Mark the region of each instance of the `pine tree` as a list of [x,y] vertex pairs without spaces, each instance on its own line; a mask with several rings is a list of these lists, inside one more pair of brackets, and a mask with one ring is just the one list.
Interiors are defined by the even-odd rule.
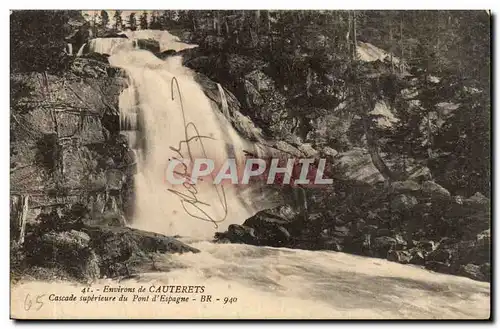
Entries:
[[151,16],[151,21],[149,25],[149,28],[152,29],[161,29],[161,24],[160,26],[159,18],[156,12],[154,12]]
[[144,11],[140,18],[140,29],[144,30],[147,29],[148,29],[148,13]]
[[109,23],[109,18],[108,14],[106,10],[102,10],[100,14],[101,18],[101,27],[105,29]]
[[137,28],[137,23],[136,19],[135,14],[133,11],[129,16],[128,21],[128,25],[130,29],[130,30],[135,31]]
[[115,25],[115,29],[117,30],[121,30],[123,26],[123,20],[122,22],[121,12],[120,10],[116,10],[114,15]]

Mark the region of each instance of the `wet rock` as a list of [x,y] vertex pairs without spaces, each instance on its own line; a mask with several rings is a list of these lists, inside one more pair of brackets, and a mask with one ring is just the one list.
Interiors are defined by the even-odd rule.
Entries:
[[120,70],[116,68],[110,66],[108,62],[103,62],[101,58],[95,59],[90,56],[88,57],[81,57],[75,58],[71,65],[70,70],[72,73],[81,77],[98,79],[103,78],[114,77],[119,74]]
[[491,279],[491,267],[489,262],[487,263],[483,263],[485,264],[480,265],[480,270],[487,282],[488,280],[488,283]]
[[409,180],[419,181],[419,182],[432,179],[432,175],[431,170],[427,167],[419,166],[417,166],[410,171],[410,175],[408,177]]
[[424,265],[426,261],[426,252],[417,247],[416,247],[409,250],[411,256],[410,259],[409,263],[411,264],[418,265]]
[[[186,66],[195,70],[200,71],[201,69],[209,67],[213,65],[212,58],[208,56],[199,56],[192,58],[189,57],[184,55],[183,59],[184,63]],[[191,54],[195,52],[197,50],[195,49],[189,49],[187,50],[181,51],[181,53],[185,53],[187,52]]]
[[200,251],[173,238],[155,233],[123,227],[110,227],[96,226],[94,227],[87,227],[83,230],[87,233],[91,240],[89,245],[95,253],[99,259],[99,263],[100,273],[109,277],[115,277],[125,275],[130,275],[134,270],[134,266],[138,263],[149,261],[153,253],[173,253],[198,252]]
[[160,52],[160,45],[158,41],[153,39],[139,39],[136,41],[139,48],[142,49],[151,51],[152,53],[156,53]]
[[41,237],[41,242],[51,245],[58,249],[67,249],[80,250],[89,247],[90,237],[86,233],[79,231],[72,230],[68,232],[53,232],[45,234]]
[[437,244],[433,241],[423,239],[418,241],[417,241],[415,245],[420,249],[426,252],[431,252],[435,250],[439,245]]
[[299,150],[304,153],[305,156],[309,157],[313,157],[317,156],[319,152],[313,148],[311,144],[307,143],[303,143],[305,144],[300,144],[298,147]]
[[473,240],[469,241],[462,241],[452,246],[454,254],[454,260],[460,264],[466,264],[470,263],[477,264],[482,264],[490,261],[490,245],[479,245],[476,241]]
[[289,204],[281,206],[271,209],[265,210],[264,212],[273,216],[276,216],[286,222],[290,222],[296,219],[300,212],[297,208]]
[[477,240],[478,244],[482,246],[486,245],[487,246],[491,246],[491,234],[490,229],[489,229],[477,234]]
[[441,273],[451,273],[450,265],[446,263],[435,261],[428,261],[425,263],[425,267],[430,270]]
[[192,252],[196,253],[200,251],[174,238],[151,232],[124,227],[86,227],[85,232],[92,238],[92,246],[97,250],[104,250],[107,243],[113,244],[113,241],[119,240],[130,247],[144,252],[175,253],[179,253]]
[[284,141],[277,141],[274,145],[270,145],[281,151],[291,154],[292,156],[301,157],[302,155],[301,151],[300,151],[295,147],[288,143]]
[[473,264],[466,264],[468,265],[464,265],[460,266],[459,273],[460,274],[464,276],[468,277],[474,280],[483,281],[488,281],[488,279],[481,269],[481,266]]
[[446,263],[450,261],[452,257],[452,252],[450,249],[444,248],[440,248],[431,252],[427,255],[427,260]]
[[[263,211],[258,213],[244,222],[243,227],[246,231],[247,227],[252,230],[251,236],[254,241],[252,244],[274,246],[283,246],[287,245],[291,236],[290,232],[284,226],[288,224],[293,225],[294,223],[266,211]],[[248,234],[244,234],[245,238]],[[227,232],[230,232],[229,227]]]
[[386,258],[388,251],[394,249],[397,243],[395,239],[390,237],[384,236],[382,237],[377,237],[373,239],[372,238],[371,249],[374,252],[375,256]]
[[346,237],[350,235],[350,229],[346,226],[335,226],[333,231],[332,234],[333,235],[337,237]]
[[420,191],[422,188],[420,184],[416,182],[411,180],[406,180],[408,181],[396,181],[391,184],[391,192],[394,193],[403,193]]
[[97,279],[101,273],[94,268],[97,260],[90,247],[90,237],[85,232],[72,230],[71,231],[55,232],[46,233],[39,236],[32,234],[26,238],[24,248],[26,255],[27,263],[31,266],[39,266],[47,268],[59,268],[76,278],[87,281]]
[[476,192],[474,195],[469,198],[464,200],[463,203],[469,206],[474,207],[481,207],[488,206],[490,202],[490,200],[479,192]]
[[392,250],[388,252],[387,256],[387,260],[404,264],[407,264],[411,262],[412,256],[410,252],[408,251],[400,251]]
[[343,251],[344,249],[343,244],[344,246],[344,241],[342,238],[338,238],[334,237],[333,238],[329,238],[325,239],[324,244],[324,249],[336,251]]
[[161,59],[165,59],[172,56],[176,54],[176,51],[172,49],[170,49],[165,51],[164,51],[160,53],[156,54],[157,57]]
[[440,185],[432,181],[426,181],[422,183],[422,191],[426,194],[434,198],[448,199],[451,197],[451,193],[446,189]]
[[340,153],[334,158],[333,169],[337,177],[347,180],[359,182],[372,185],[384,181],[384,177],[380,173],[375,167],[367,150],[359,148],[353,148],[355,149]]
[[230,244],[231,242],[231,240],[230,239],[225,237],[224,233],[218,232],[216,232],[214,238],[214,243],[225,244]]
[[323,147],[320,151],[321,156],[324,156],[335,157],[339,152],[334,149],[330,147],[326,146],[327,147]]
[[405,240],[401,234],[396,234],[393,236],[397,243],[397,245],[401,246],[405,246],[407,245],[407,241]]
[[219,240],[221,238],[226,239],[233,243],[242,243],[254,245],[258,245],[258,239],[255,233],[255,229],[243,225],[231,224],[228,228],[227,232],[218,235]]

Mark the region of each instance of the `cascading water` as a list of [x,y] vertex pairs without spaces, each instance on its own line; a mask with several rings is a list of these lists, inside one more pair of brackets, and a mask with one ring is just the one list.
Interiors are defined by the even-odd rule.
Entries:
[[129,39],[125,38],[97,38],[89,41],[89,52],[102,53],[107,54],[111,54],[120,51],[134,48],[134,40]]
[[[226,296],[236,297],[239,301],[230,304],[189,302],[189,304],[139,303],[128,302],[116,304],[84,303],[47,303],[42,311],[50,318],[171,318],[322,318],[353,319],[357,318],[414,319],[452,318],[485,319],[490,315],[490,284],[460,277],[435,273],[410,265],[403,265],[381,259],[370,258],[329,251],[312,251],[262,247],[239,244],[215,244],[194,239],[186,240],[201,253],[171,254],[160,256],[154,263],[161,272],[141,273],[139,279],[125,279],[118,283],[128,287],[175,285],[204,285],[207,293],[222,299]],[[180,57],[173,57],[164,62],[147,51],[136,49],[133,43],[123,39],[124,47],[116,47],[116,41],[97,39],[91,42],[91,49],[110,54],[109,63],[126,70],[130,84],[119,97],[122,135],[126,135],[137,159],[135,220],[133,226],[170,235],[177,234],[185,236],[211,238],[215,229],[213,222],[198,219],[187,213],[182,204],[182,198],[167,189],[182,192],[182,187],[169,186],[164,181],[164,171],[169,158],[180,155],[175,151],[186,137],[186,122],[192,122],[202,136],[211,137],[201,139],[209,158],[219,161],[233,155],[240,160],[243,149],[254,150],[253,145],[238,136],[225,117],[230,115],[223,106],[224,115],[213,110],[199,85],[194,81],[192,72],[182,66]],[[259,209],[271,206],[273,202],[266,203],[249,190],[225,186],[226,203],[220,203],[221,190],[200,182],[197,197],[206,204],[200,207],[218,223],[220,232],[232,223],[241,223]],[[45,294],[69,295],[76,292],[74,284],[37,281],[15,286],[11,293],[12,305],[26,305],[27,292],[39,291]],[[163,31],[161,49],[177,49],[182,46],[175,37]],[[98,291],[118,282],[103,278],[91,286]],[[199,141],[192,141],[192,153],[194,157],[204,156]],[[33,308],[29,311],[21,307],[20,313],[33,317]],[[181,154],[189,157],[184,143]],[[146,32],[141,32],[140,38],[149,36]],[[194,131],[190,124],[189,135],[193,136]],[[264,192],[261,199],[270,199]],[[223,100],[222,88],[218,86]],[[43,317],[38,310],[36,316]]]
[[87,43],[84,43],[79,49],[76,55],[78,57],[82,56],[84,52],[84,50],[87,45]]
[[135,179],[136,199],[133,226],[165,234],[195,237],[212,237],[216,230],[223,230],[233,223],[240,224],[258,211],[273,205],[268,202],[257,202],[252,196],[252,189],[229,185],[216,185],[210,182],[198,181],[193,195],[184,185],[173,185],[166,181],[166,169],[171,159],[187,159],[206,158],[213,160],[217,166],[222,164],[228,157],[235,158],[239,168],[244,165],[244,150],[253,150],[254,146],[239,136],[225,117],[214,112],[209,100],[194,78],[193,73],[183,66],[181,57],[172,57],[163,62],[146,50],[128,49],[117,52],[109,58],[111,65],[122,68],[127,72],[131,85],[121,94],[120,101],[122,133],[128,137],[131,147],[136,150],[139,171]]

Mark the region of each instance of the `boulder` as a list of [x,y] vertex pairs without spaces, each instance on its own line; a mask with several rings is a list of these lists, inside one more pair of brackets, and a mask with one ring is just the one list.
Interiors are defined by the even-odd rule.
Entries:
[[373,164],[370,155],[366,149],[355,148],[354,149],[340,153],[334,158],[335,160],[333,164],[333,172],[337,178],[364,183],[372,185],[384,181],[384,177],[380,173]]
[[[244,236],[244,240],[251,240],[254,239],[253,243],[247,242],[251,244],[274,246],[284,246],[288,244],[291,237],[291,235],[288,230],[284,226],[292,223],[287,220],[273,214],[262,211],[248,219],[244,222],[243,226],[236,226],[231,229],[238,229],[237,235],[240,236],[240,231],[245,232]],[[235,234],[229,228],[228,229],[229,234]],[[247,238],[250,233],[251,238],[247,239]],[[243,239],[237,238],[241,241]]]
[[408,244],[406,240],[404,239],[402,234],[396,234],[393,236],[396,241],[398,246],[406,246]]
[[327,147],[323,147],[320,151],[321,156],[324,157],[324,156],[335,157],[339,152],[334,149],[330,147],[326,146]]
[[391,192],[396,194],[403,193],[420,191],[422,188],[420,184],[416,182],[411,180],[406,180],[408,181],[396,181],[392,183],[391,184],[390,189],[391,187]]
[[139,48],[142,49],[151,51],[153,53],[159,53],[160,51],[160,45],[158,41],[153,39],[139,39],[136,41]]
[[70,230],[72,231],[53,232],[45,233],[40,236],[32,234],[26,238],[24,247],[27,257],[27,263],[31,266],[39,266],[47,268],[57,268],[80,280],[91,281],[100,277],[100,271],[97,265],[98,259],[90,247],[90,239],[89,235],[82,231]]
[[333,231],[332,234],[333,236],[338,237],[346,237],[350,235],[350,229],[346,226],[335,226]]
[[372,238],[371,249],[375,256],[380,257],[386,258],[388,251],[394,249],[395,245],[396,247],[397,242],[394,238],[386,236],[382,236],[384,237],[377,237],[373,239]]
[[483,276],[488,283],[491,279],[491,274],[492,274],[491,270],[491,266],[489,262],[480,265],[480,270],[483,275]]
[[124,227],[88,226],[82,230],[91,238],[90,246],[99,259],[99,267],[101,275],[109,277],[114,277],[130,275],[134,270],[135,266],[151,260],[152,255],[156,253],[180,253],[191,252],[196,253],[200,251],[192,247],[173,238],[155,233]]
[[[422,239],[417,242],[416,242],[415,246],[421,250],[425,252],[431,252],[437,249],[440,245],[430,240]],[[443,248],[445,245],[446,244],[443,244]]]
[[424,265],[425,263],[426,256],[426,252],[417,247],[415,247],[411,249],[410,248],[409,252],[411,256],[409,262],[410,264],[419,265]]
[[491,234],[490,229],[488,229],[478,234],[477,235],[477,241],[479,245],[484,246],[491,246]]
[[81,77],[92,78],[96,79],[103,78],[113,77],[117,75],[121,71],[118,69],[110,66],[108,62],[103,62],[102,58],[98,58],[95,54],[95,56],[91,56],[81,57],[75,58],[70,67],[70,71],[75,74]]
[[258,239],[255,233],[255,229],[242,225],[234,224],[230,224],[226,232],[217,232],[215,235],[215,242],[220,243],[220,242],[225,243],[229,242],[234,243],[241,243],[254,245],[258,245]]
[[52,232],[44,234],[41,238],[41,242],[46,244],[51,245],[55,248],[60,249],[75,250],[79,250],[87,248],[89,246],[90,238],[86,233],[79,231],[72,230],[68,232]]
[[435,261],[428,261],[425,263],[425,267],[430,270],[441,273],[451,273],[450,265],[446,263]]
[[171,49],[164,51],[160,53],[157,53],[156,56],[161,59],[165,59],[169,57],[174,56],[177,52],[175,50]]
[[474,280],[483,281],[488,281],[489,278],[483,273],[485,272],[481,270],[481,266],[473,264],[469,264],[465,265],[461,265],[459,270],[459,274],[470,278]]
[[311,144],[307,143],[302,143],[304,144],[301,144],[297,147],[305,156],[310,157],[314,157],[318,155],[319,153],[318,151],[313,148]]
[[444,248],[439,248],[429,253],[426,258],[429,261],[434,261],[438,262],[447,263],[451,260],[452,256],[452,252],[450,249],[443,247]]
[[404,264],[407,264],[411,262],[412,256],[410,252],[408,251],[402,251],[390,250],[387,255],[387,260]]
[[343,248],[344,242],[345,241],[341,238],[334,237],[332,238],[326,238],[323,243],[323,248],[327,250],[331,250],[340,252],[343,251],[344,247]]
[[200,251],[174,238],[151,232],[125,227],[95,227],[88,226],[84,230],[91,238],[92,242],[91,244],[96,251],[105,250],[108,244],[113,245],[115,241],[119,240],[130,247],[144,252],[161,253],[180,253],[191,252],[196,253]]
[[415,196],[414,196],[403,194],[396,196],[392,198],[391,203],[391,209],[394,211],[402,211],[400,212],[411,210],[416,204],[417,206],[418,202]]
[[463,203],[466,205],[473,207],[480,207],[489,206],[490,202],[490,200],[479,192],[476,192],[474,195],[469,198],[464,200]]
[[288,153],[293,156],[300,157],[303,155],[302,152],[295,147],[288,143],[284,141],[278,141],[268,146],[270,146],[275,148],[278,150]]
[[447,199],[451,198],[451,193],[446,189],[440,185],[432,181],[426,181],[422,183],[422,192],[428,195],[433,198],[442,199]]

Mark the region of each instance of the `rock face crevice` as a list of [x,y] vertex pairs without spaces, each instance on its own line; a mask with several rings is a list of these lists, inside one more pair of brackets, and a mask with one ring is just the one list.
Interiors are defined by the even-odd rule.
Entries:
[[28,220],[34,219],[44,207],[58,207],[62,210],[64,204],[84,203],[97,213],[103,214],[111,204],[107,191],[112,183],[110,171],[121,171],[121,180],[130,182],[131,171],[127,172],[126,156],[128,149],[119,135],[118,97],[127,82],[122,72],[110,67],[105,58],[95,59],[90,56],[86,58],[79,57],[75,59],[69,71],[59,75],[43,73],[11,73],[11,81],[25,91],[12,99],[11,154],[11,187],[12,195],[31,195],[31,202]]

